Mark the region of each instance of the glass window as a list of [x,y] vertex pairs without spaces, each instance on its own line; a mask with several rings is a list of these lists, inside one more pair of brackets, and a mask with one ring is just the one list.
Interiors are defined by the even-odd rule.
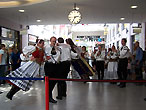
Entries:
[[136,35],[135,36],[135,42],[140,40],[140,35],[138,34]]
[[33,35],[29,34],[28,37],[28,41],[29,45],[34,45],[36,43],[36,39],[38,39],[38,36]]
[[6,45],[6,49],[7,48],[14,46],[14,41],[4,40],[2,40],[2,44],[5,44]]
[[4,28],[2,28],[2,36],[1,34],[2,37],[15,38],[15,31],[13,30],[8,29]]

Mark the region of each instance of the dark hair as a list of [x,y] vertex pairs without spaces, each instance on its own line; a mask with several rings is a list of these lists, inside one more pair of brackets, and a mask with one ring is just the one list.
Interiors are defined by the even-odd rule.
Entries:
[[111,51],[113,50],[110,48],[108,48],[108,52]]
[[137,43],[139,46],[139,42],[137,41],[136,40],[135,45]]
[[66,40],[69,45],[70,45],[71,49],[75,54],[76,52],[74,48],[77,47],[74,43],[71,38],[69,38]]
[[86,47],[87,46],[82,46],[83,49],[84,47],[86,51]]
[[55,39],[57,38],[53,36],[53,37],[50,38],[50,42],[54,37]]
[[0,44],[0,48],[1,50],[4,46],[5,48],[5,44]]
[[69,44],[68,41],[68,39],[65,40],[67,44]]
[[58,38],[58,43],[64,43],[64,39],[61,37]]
[[41,43],[45,41],[42,39],[36,39],[36,43],[42,44]]
[[75,45],[71,38],[67,38],[69,39],[67,41],[70,46],[75,46]]
[[117,48],[113,45],[112,48],[113,46],[115,50]]
[[125,38],[121,39],[124,40],[125,43],[127,43],[127,39]]

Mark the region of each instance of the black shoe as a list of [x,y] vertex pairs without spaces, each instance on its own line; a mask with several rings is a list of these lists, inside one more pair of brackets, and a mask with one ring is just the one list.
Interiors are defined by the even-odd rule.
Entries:
[[146,101],[146,98],[144,98],[144,101]]
[[65,94],[61,96],[66,97],[68,96]]
[[125,88],[127,86],[125,85],[120,85],[120,88]]
[[117,84],[117,82],[113,82],[112,84]]
[[8,99],[12,100],[12,94],[11,96],[9,92],[6,96]]
[[12,99],[14,95],[15,94],[21,89],[15,86],[12,86],[12,87],[8,93],[7,93],[6,97],[11,100],[12,100]]
[[85,84],[88,82],[86,81],[82,82]]
[[62,100],[62,97],[60,96],[55,97],[60,100]]
[[52,98],[49,98],[49,102],[53,103],[57,103],[57,101]]
[[118,83],[117,82],[117,86],[120,86],[122,84]]
[[110,84],[114,84],[114,82],[110,82]]

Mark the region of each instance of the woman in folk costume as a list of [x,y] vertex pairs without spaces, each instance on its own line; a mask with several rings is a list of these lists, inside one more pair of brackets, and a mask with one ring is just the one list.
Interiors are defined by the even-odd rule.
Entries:
[[28,45],[30,46],[25,46],[22,51],[23,53],[20,54],[21,62],[21,66],[29,61],[32,56],[32,54],[34,51],[36,47],[32,45]]
[[108,52],[107,58],[109,62],[108,63],[107,77],[106,75],[107,79],[112,79],[110,80],[114,79],[118,79],[117,70],[118,66],[117,57],[118,59],[117,49],[116,51],[115,46],[112,46],[112,50]]
[[89,76],[91,76],[96,73],[93,72],[93,69],[91,67],[84,58],[81,57],[81,53],[82,51],[80,47],[76,46],[72,40],[72,39],[69,38],[67,41],[67,43],[71,46],[71,50],[76,53],[78,54],[79,58],[77,59],[72,59],[71,63],[76,71],[77,71],[82,79],[89,79]]
[[[24,54],[26,62],[20,67],[14,71],[11,72],[8,76],[8,77],[23,78],[31,78],[35,77],[39,74],[39,70],[41,65],[44,61],[44,49],[43,51],[44,45],[44,40],[41,39],[40,41],[39,39],[36,46],[29,46],[25,47],[23,54]],[[12,84],[12,87],[6,96],[8,99],[12,100],[13,95],[21,89],[24,91],[28,91],[32,85],[33,81],[31,80],[9,80],[8,83]],[[26,51],[27,50],[29,51]]]

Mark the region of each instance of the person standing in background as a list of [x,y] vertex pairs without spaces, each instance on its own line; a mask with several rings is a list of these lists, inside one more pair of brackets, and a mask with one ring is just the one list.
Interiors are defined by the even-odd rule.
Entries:
[[136,53],[135,59],[136,63],[135,70],[136,76],[136,80],[142,80],[143,78],[142,72],[143,60],[142,62],[143,56],[143,51],[141,47],[139,46],[139,42],[138,41],[135,43]]
[[94,56],[97,50],[94,46],[94,51],[91,53],[92,65],[93,70],[96,72],[96,60]]
[[10,61],[12,65],[12,71],[13,71],[20,67],[21,61],[20,56],[20,52],[17,50],[19,49],[13,48],[12,53],[10,55]]
[[[0,47],[0,77],[5,77],[6,73],[5,75],[6,70],[7,58],[7,54],[5,48],[5,44],[1,44]],[[0,80],[0,84],[4,84],[6,82],[4,80]]]
[[96,60],[96,69],[98,76],[98,78],[99,80],[103,80],[104,76],[104,70],[105,56],[105,50],[103,50],[101,46],[98,46],[98,50],[95,54],[94,56]]
[[[129,49],[126,45],[127,40],[126,40],[124,37],[121,41],[122,46],[119,52],[119,59],[118,68],[118,72],[117,70],[119,80],[126,80],[127,78],[127,70],[128,62],[128,58],[126,58],[130,55],[128,55]],[[126,83],[125,82],[121,82],[119,86],[121,88],[122,88],[126,87]]]
[[81,57],[83,57],[89,64],[89,55],[87,49],[86,51],[86,46],[83,46],[82,48]]
[[112,47],[112,50],[108,52],[107,57],[108,61],[108,65],[107,69],[108,67],[107,74],[107,79],[114,80],[114,79],[118,79],[117,70],[118,66],[117,57],[118,59],[117,50],[115,48],[114,44]]

